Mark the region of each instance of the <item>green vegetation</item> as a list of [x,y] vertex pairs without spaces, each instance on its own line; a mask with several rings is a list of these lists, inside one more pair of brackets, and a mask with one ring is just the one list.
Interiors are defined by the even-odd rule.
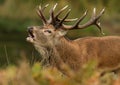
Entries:
[[[78,73],[74,73],[74,75],[70,77],[67,77],[63,75],[57,70],[55,68],[51,68],[43,69],[41,68],[40,63],[35,63],[31,68],[26,62],[22,62],[19,67],[11,66],[10,66],[7,68],[3,70],[0,70],[0,85],[119,85],[120,83],[120,77],[116,77],[111,73],[109,73],[105,75],[102,77],[100,77],[100,72],[96,72],[94,67],[95,67],[94,63],[91,63],[87,64],[81,68],[79,72]],[[69,69],[68,73],[70,71]]]

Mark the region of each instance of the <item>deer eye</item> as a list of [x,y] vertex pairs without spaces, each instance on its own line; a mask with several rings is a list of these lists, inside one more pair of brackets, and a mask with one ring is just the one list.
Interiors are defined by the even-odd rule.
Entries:
[[45,30],[44,32],[51,33],[53,33],[49,30]]
[[44,32],[53,33],[49,30],[45,30]]
[[44,34],[47,35],[51,35],[52,33],[52,31],[50,30],[44,30]]

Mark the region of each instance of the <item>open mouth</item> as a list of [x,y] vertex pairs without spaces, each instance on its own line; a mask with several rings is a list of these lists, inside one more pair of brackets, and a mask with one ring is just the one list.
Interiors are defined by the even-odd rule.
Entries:
[[28,28],[28,35],[29,35],[26,39],[27,41],[32,42],[34,41],[34,36],[33,29],[32,28]]
[[28,30],[29,37],[34,38],[33,31],[32,27],[31,29],[30,27]]

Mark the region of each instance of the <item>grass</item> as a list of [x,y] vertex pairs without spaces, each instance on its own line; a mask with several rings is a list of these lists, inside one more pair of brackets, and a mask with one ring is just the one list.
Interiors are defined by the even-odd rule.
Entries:
[[57,70],[54,68],[42,68],[40,64],[40,63],[35,62],[33,66],[31,66],[26,62],[21,62],[19,66],[15,67],[17,66],[9,66],[5,69],[1,69],[0,72],[0,85],[119,85],[120,81],[120,77],[115,77],[115,75],[114,75],[110,73],[109,73],[102,77],[100,77],[100,73],[96,71],[94,67],[95,67],[94,63],[90,63],[83,66],[78,73],[74,73],[74,76],[70,77],[67,77],[63,75]]

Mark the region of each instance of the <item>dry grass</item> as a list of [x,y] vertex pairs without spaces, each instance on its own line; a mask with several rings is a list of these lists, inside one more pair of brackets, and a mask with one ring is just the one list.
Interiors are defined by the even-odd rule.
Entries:
[[119,85],[120,83],[120,77],[114,75],[110,73],[109,73],[102,77],[100,77],[100,73],[95,71],[94,69],[94,65],[92,64],[86,65],[79,71],[80,72],[73,75],[75,76],[71,77],[68,77],[64,76],[59,72],[55,69],[54,68],[50,69],[52,68],[43,69],[41,68],[40,63],[35,63],[34,66],[30,67],[26,62],[22,62],[20,66],[18,67],[13,66],[9,66],[8,68],[0,70],[0,85]]

